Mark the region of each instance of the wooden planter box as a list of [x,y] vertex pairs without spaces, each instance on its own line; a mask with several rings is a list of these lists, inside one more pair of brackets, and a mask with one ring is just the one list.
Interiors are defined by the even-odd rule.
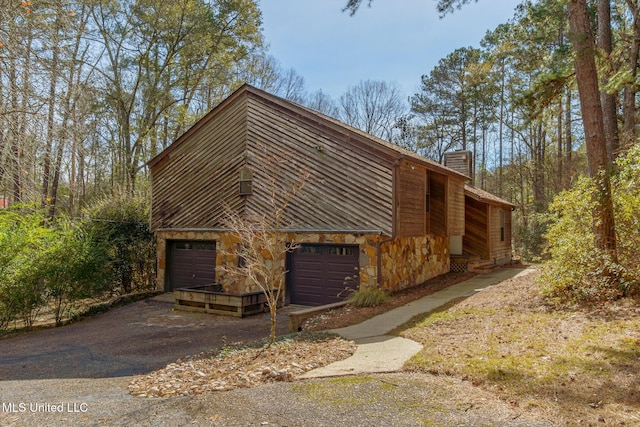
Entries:
[[244,317],[254,314],[263,313],[266,309],[266,298],[263,292],[259,292],[240,294],[232,294],[220,292],[220,286],[216,284],[211,285],[204,285],[185,288],[179,288],[174,290],[175,302],[175,308],[181,310]]

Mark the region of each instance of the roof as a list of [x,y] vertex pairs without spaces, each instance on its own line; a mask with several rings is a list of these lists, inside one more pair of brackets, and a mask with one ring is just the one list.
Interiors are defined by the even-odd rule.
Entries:
[[501,205],[511,207],[515,207],[515,205],[505,200],[486,191],[470,185],[465,183],[465,195],[466,195],[478,201],[486,203],[493,204]]
[[311,109],[256,88],[246,83],[215,107],[183,134],[166,149],[148,163],[150,168],[159,162],[178,146],[188,139],[191,134],[195,132],[205,123],[212,119],[219,111],[239,97],[248,94],[255,96],[284,108],[295,114],[320,123],[346,133],[368,146],[373,151],[382,151],[401,159],[406,159],[424,165],[428,168],[466,181],[471,180],[468,176],[412,152],[392,143],[372,135]]

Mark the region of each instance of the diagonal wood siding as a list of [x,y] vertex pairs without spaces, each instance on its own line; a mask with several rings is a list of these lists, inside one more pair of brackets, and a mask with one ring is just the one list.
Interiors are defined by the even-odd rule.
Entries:
[[[459,184],[465,177],[447,168],[300,106],[248,86],[243,86],[197,123],[166,150],[150,162],[152,185],[152,229],[201,229],[222,227],[221,220],[226,205],[236,212],[264,212],[269,210],[269,198],[265,191],[265,155],[286,159],[288,163],[281,171],[278,183],[286,189],[302,169],[311,173],[311,180],[301,194],[289,204],[285,220],[292,229],[380,232],[385,235],[422,235],[429,232],[440,235],[456,232],[464,211],[459,194]],[[253,195],[239,196],[239,171],[245,166],[253,171]],[[431,213],[425,214],[425,195],[430,185]],[[414,176],[398,170],[408,164]],[[393,212],[396,201],[398,210]]]
[[223,108],[214,110],[209,120],[202,120],[195,132],[188,132],[180,138],[189,138],[186,144],[178,139],[160,160],[151,164],[152,196],[151,221],[152,229],[171,228],[211,228],[220,227],[220,219],[224,213],[223,201],[236,210],[243,210],[244,200],[238,193],[239,170],[245,162],[246,142],[246,122],[247,96],[242,96]]
[[[294,228],[345,230],[379,230],[390,236],[392,229],[392,161],[364,148],[361,141],[355,140],[346,133],[339,132],[310,117],[296,114],[280,105],[261,98],[250,96],[247,135],[248,150],[252,153],[250,166],[256,171],[256,186],[260,187],[261,166],[260,159],[265,149],[271,155],[289,160],[288,167],[281,179],[284,185],[301,170],[307,170],[311,175],[311,179],[300,196],[289,205],[287,218]],[[268,200],[264,193],[257,191],[247,199],[247,209],[259,212],[268,209]]]
[[465,208],[466,224],[466,231],[463,240],[463,251],[473,255],[476,255],[484,259],[490,259],[489,257],[488,206],[487,204],[473,199],[467,196]]

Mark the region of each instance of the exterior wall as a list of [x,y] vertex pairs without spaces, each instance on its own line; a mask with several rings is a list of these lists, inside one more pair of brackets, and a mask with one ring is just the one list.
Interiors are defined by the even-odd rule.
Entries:
[[[305,243],[341,244],[358,245],[360,254],[359,259],[360,286],[364,288],[373,288],[377,286],[378,268],[378,244],[385,236],[378,234],[321,233],[307,233],[299,234],[287,233],[287,239]],[[219,231],[193,230],[158,230],[157,235],[157,290],[164,291],[168,265],[167,252],[167,241],[172,240],[203,240],[216,242],[216,267],[228,264],[237,264],[237,256],[227,255],[235,243],[235,240],[231,234]],[[249,281],[240,282],[224,273],[222,269],[216,268],[216,282],[220,283],[226,292],[235,293],[258,292],[259,288]],[[286,270],[286,259],[279,260],[282,269]]]
[[489,227],[488,216],[488,204],[477,201],[470,197],[465,197],[465,234],[463,238],[463,251],[467,253],[481,257],[483,259],[489,259],[489,240],[488,233]]
[[464,182],[460,180],[455,180],[449,177],[447,189],[448,215],[448,232],[450,236],[463,236],[465,233],[465,205]]
[[247,123],[247,146],[249,153],[249,167],[255,171],[254,193],[247,197],[247,211],[252,212],[264,212],[274,209],[269,205],[268,192],[261,191],[261,177],[268,173],[264,160],[265,155],[287,160],[286,167],[278,173],[277,184],[287,188],[287,182],[294,179],[299,171],[307,171],[310,175],[308,184],[288,206],[285,221],[293,227],[300,229],[329,230],[380,230],[387,235],[392,233],[393,166],[394,158],[374,150],[363,142],[343,132],[337,132],[328,124],[324,124],[305,115],[293,115],[289,105],[274,104],[261,97],[249,95]]
[[449,237],[428,235],[417,237],[399,237],[383,243],[381,247],[382,285],[383,289],[389,292],[393,292],[419,285],[427,280],[450,271]]
[[426,234],[427,221],[426,216],[426,208],[427,180],[428,174],[425,167],[409,162],[403,162],[398,168],[397,178],[398,182],[396,189],[397,193],[398,204],[396,209],[397,227],[397,235],[402,236],[420,236]]
[[166,154],[161,159],[152,161],[151,168],[152,193],[151,222],[152,229],[183,228],[220,228],[219,220],[224,212],[223,201],[236,210],[241,210],[244,202],[243,196],[239,196],[239,172],[246,161],[246,127],[245,123],[246,109],[246,97],[241,97],[223,108],[212,110],[209,120],[203,119],[166,150]]
[[[490,208],[490,237],[491,241],[490,260],[494,260],[498,264],[504,264],[509,262],[512,260],[511,233],[511,210],[507,208],[492,205]],[[504,240],[501,240],[501,211],[504,215]]]

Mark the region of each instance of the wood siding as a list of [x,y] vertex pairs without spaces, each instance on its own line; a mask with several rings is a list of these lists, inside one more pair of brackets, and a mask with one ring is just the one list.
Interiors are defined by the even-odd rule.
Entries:
[[[202,120],[193,129],[182,136],[161,160],[151,164],[152,193],[151,222],[152,229],[171,228],[215,228],[221,226],[220,221],[224,211],[224,203],[228,204],[233,210],[243,209],[244,198],[238,194],[239,171],[245,163],[246,119],[246,96],[242,96],[223,108],[216,109],[211,112],[212,117],[207,120]],[[180,139],[189,137],[188,143],[180,144]]]
[[[310,180],[303,191],[290,201],[285,219],[287,228],[304,231],[377,232],[386,235],[420,236],[430,233],[445,236],[452,232],[460,233],[460,222],[464,209],[460,202],[459,184],[465,177],[443,166],[300,106],[245,85],[215,108],[150,163],[152,187],[152,229],[214,229],[223,227],[221,220],[226,207],[238,212],[264,212],[269,209],[266,157],[286,159],[285,167],[279,169],[277,183],[285,189],[302,170],[310,172]],[[240,171],[244,167],[252,172],[252,195],[239,195]],[[430,213],[425,212],[427,190],[429,194]]]
[[448,203],[448,227],[450,236],[463,236],[465,233],[465,210],[464,181],[448,178],[448,198],[447,196]]
[[475,200],[469,197],[465,197],[465,234],[463,238],[463,252],[478,256],[483,259],[489,259],[488,218],[488,205],[484,203]]
[[473,157],[471,151],[456,151],[454,152],[448,152],[444,154],[444,165],[450,168],[471,178],[473,173],[472,168],[472,161]]
[[398,225],[397,230],[398,236],[422,236],[426,234],[426,222],[425,218],[426,212],[426,202],[425,200],[427,191],[426,187],[427,173],[426,169],[419,165],[409,162],[405,162],[398,167],[398,183],[397,187],[398,197],[398,203],[396,216]]
[[[280,178],[284,186],[288,180],[293,180],[300,170],[307,170],[311,175],[310,180],[299,197],[292,201],[287,212],[287,220],[297,228],[341,230],[380,230],[390,236],[392,232],[393,160],[363,146],[363,142],[302,115],[294,114],[282,105],[271,103],[260,97],[250,96],[249,101],[248,126],[247,138],[250,155],[250,167],[256,170],[255,185],[260,187],[261,168],[260,159],[265,151],[274,156],[289,159],[289,166]],[[268,199],[265,194],[255,191],[247,200],[247,209],[258,212],[268,208]]]
[[[491,226],[490,233],[491,238],[490,255],[489,259],[501,264],[511,261],[511,210],[503,207],[490,205],[490,222]],[[504,237],[502,240],[501,225],[501,212],[504,217]]]
[[429,177],[430,201],[430,232],[435,235],[442,236],[447,236],[447,218],[448,214],[447,209],[447,177],[438,173],[430,172]]
[[[466,233],[463,239],[463,251],[472,255],[501,264],[511,261],[512,255],[511,239],[512,235],[512,213],[510,207],[476,200],[467,196],[465,200]],[[503,224],[501,217],[505,219]]]

